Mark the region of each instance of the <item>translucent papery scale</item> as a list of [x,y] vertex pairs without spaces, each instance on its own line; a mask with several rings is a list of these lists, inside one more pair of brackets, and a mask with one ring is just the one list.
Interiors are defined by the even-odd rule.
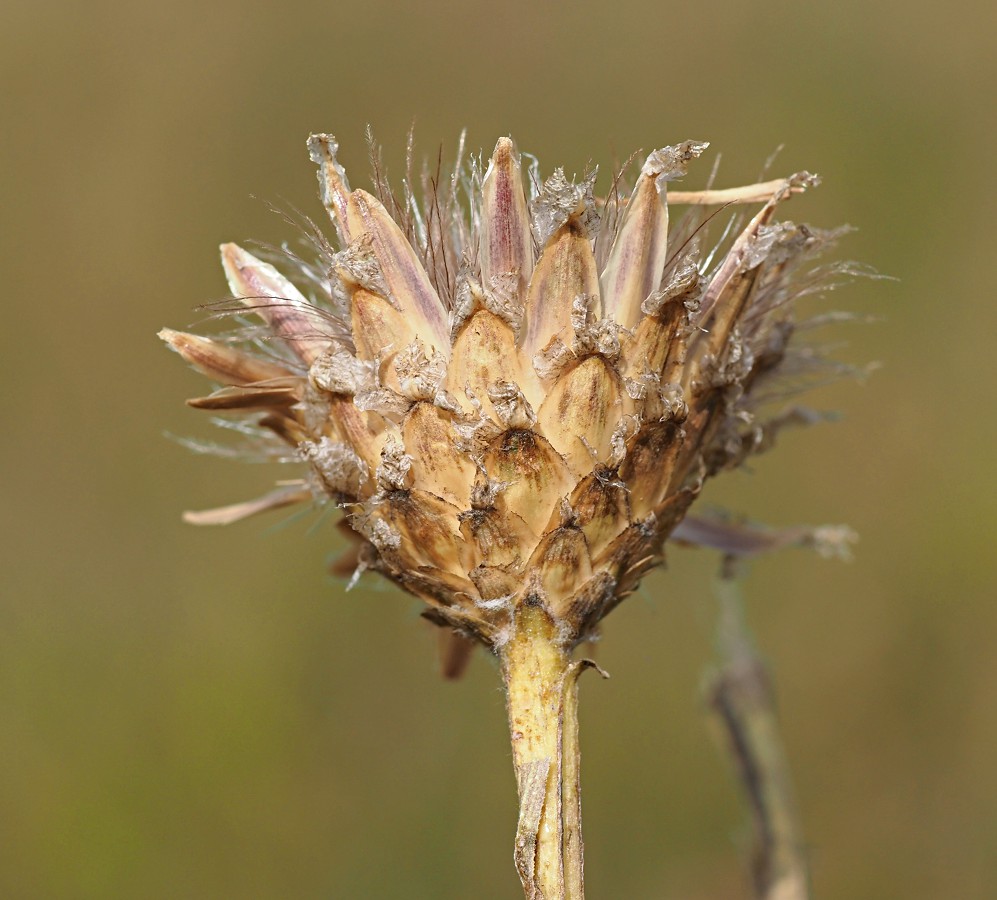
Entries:
[[[227,387],[193,404],[212,409],[263,410],[259,423],[292,445],[311,469],[313,491],[342,505],[360,543],[359,567],[378,570],[429,604],[432,618],[492,645],[502,642],[513,605],[526,601],[544,604],[570,644],[582,639],[660,557],[661,545],[698,493],[706,467],[703,458],[735,396],[749,382],[756,353],[783,315],[784,280],[797,251],[792,234],[767,232],[776,204],[803,182],[788,180],[739,235],[707,280],[689,248],[669,248],[667,186],[707,145],[690,142],[649,155],[620,218],[601,273],[593,251],[596,215],[590,180],[574,186],[559,172],[546,183],[529,210],[519,156],[506,137],[497,143],[469,220],[478,227],[473,246],[456,244],[467,229],[440,226],[438,197],[430,197],[418,227],[402,229],[377,197],[349,186],[330,135],[309,139],[324,203],[341,244],[333,275],[350,297],[351,348],[344,347],[327,315],[275,269],[232,244],[223,246],[223,260],[233,294],[258,315],[297,361],[286,366],[204,338],[164,331],[163,338],[192,364]],[[439,266],[463,258],[454,301],[441,299]],[[242,507],[246,515],[302,497],[299,488]],[[235,506],[200,519],[220,523],[243,517]],[[757,295],[770,305],[750,321],[745,318]]]

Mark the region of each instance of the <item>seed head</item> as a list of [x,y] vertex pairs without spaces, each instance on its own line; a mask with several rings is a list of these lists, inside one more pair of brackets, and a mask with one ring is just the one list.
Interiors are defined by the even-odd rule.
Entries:
[[601,619],[662,559],[662,546],[680,524],[706,478],[769,446],[776,428],[807,416],[782,411],[765,421],[758,409],[783,370],[797,377],[805,354],[794,353],[794,301],[847,268],[812,268],[808,263],[838,235],[774,219],[778,204],[817,182],[806,172],[747,190],[677,195],[680,203],[762,203],[751,218],[723,210],[729,229],[712,250],[704,251],[709,218],[702,205],[670,224],[669,187],[708,146],[693,140],[649,154],[629,191],[621,191],[624,171],[605,200],[594,197],[595,172],[573,182],[559,169],[541,184],[526,177],[512,140],[500,138],[489,161],[458,162],[450,181],[426,172],[419,202],[410,170],[397,197],[376,165],[374,193],[350,188],[331,135],[314,135],[307,142],[337,246],[313,229],[314,263],[285,252],[281,267],[297,273],[293,282],[270,263],[231,243],[222,247],[222,264],[237,305],[219,310],[239,322],[234,333],[211,339],[165,329],[160,337],[221,388],[189,405],[250,417],[243,431],[269,453],[305,468],[306,476],[255,501],[186,516],[192,523],[224,523],[309,498],[341,507],[355,545],[351,566],[381,573],[426,603],[426,617],[496,649],[506,640],[514,611],[524,604],[546,609],[566,647],[591,636]]

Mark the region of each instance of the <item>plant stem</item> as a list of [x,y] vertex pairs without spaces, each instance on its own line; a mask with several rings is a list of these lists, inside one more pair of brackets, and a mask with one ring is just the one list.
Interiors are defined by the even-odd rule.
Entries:
[[577,708],[577,678],[592,662],[571,662],[568,653],[558,639],[556,625],[542,606],[524,604],[516,612],[512,635],[500,652],[520,806],[515,847],[515,861],[527,900],[583,900],[584,888],[580,801]]
[[762,900],[807,900],[810,895],[805,843],[793,794],[788,766],[780,736],[771,682],[750,638],[744,619],[737,584],[731,577],[718,584],[721,607],[719,638],[722,667],[713,680],[711,695],[712,704],[727,734],[730,751],[750,802],[756,842],[754,869],[756,896]]

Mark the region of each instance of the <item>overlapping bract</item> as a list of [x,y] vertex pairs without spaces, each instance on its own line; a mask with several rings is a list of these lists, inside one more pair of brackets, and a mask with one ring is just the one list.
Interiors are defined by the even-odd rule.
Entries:
[[603,203],[593,197],[594,176],[573,184],[558,170],[527,198],[526,179],[512,141],[500,139],[483,175],[475,163],[457,170],[449,189],[427,175],[424,203],[416,203],[410,178],[400,201],[376,178],[376,195],[350,188],[331,137],[317,134],[308,143],[340,249],[316,235],[320,264],[294,261],[309,297],[273,266],[233,244],[222,246],[222,260],[232,293],[265,327],[222,341],[164,329],[163,340],[222,387],[192,406],[249,414],[256,429],[308,468],[308,477],[256,501],[187,516],[196,523],[220,523],[313,497],[341,504],[357,546],[350,568],[377,570],[427,603],[427,617],[495,647],[505,640],[512,610],[522,603],[545,606],[568,646],[584,638],[661,558],[661,548],[700,490],[703,479],[764,445],[769,434],[753,416],[752,394],[786,359],[795,294],[812,290],[816,276],[799,277],[802,266],[830,236],[772,219],[778,202],[813,182],[806,173],[775,183],[762,207],[716,255],[701,256],[703,216],[691,216],[670,233],[668,187],[707,146],[693,141],[656,151],[646,158],[628,199],[616,191]]

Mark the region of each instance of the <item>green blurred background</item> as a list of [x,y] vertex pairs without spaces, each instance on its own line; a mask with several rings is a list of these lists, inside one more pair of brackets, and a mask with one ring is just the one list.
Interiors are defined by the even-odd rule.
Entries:
[[[859,283],[831,300],[882,320],[833,332],[847,361],[884,363],[868,383],[839,382],[810,400],[843,413],[843,422],[787,436],[773,454],[711,486],[707,500],[774,524],[848,522],[863,536],[851,565],[793,550],[755,564],[746,583],[750,620],[779,685],[781,710],[820,898],[987,898],[997,891],[997,758],[994,423],[994,12],[981,0],[944,11],[930,3],[650,3],[425,2],[139,3],[6,0],[0,28],[3,317],[3,477],[0,627],[0,897],[16,898],[514,898],[520,890],[511,864],[515,788],[495,667],[481,654],[459,684],[437,678],[434,634],[412,601],[370,578],[349,595],[325,571],[340,542],[330,525],[280,517],[208,531],[181,525],[179,511],[254,496],[284,473],[190,454],[163,434],[212,436],[203,416],[182,406],[204,383],[155,339],[158,328],[196,323],[195,305],[225,295],[216,249],[220,241],[295,237],[266,202],[321,213],[303,140],[314,129],[335,132],[354,184],[366,184],[365,123],[371,123],[396,174],[411,121],[427,156],[468,128],[470,146],[489,148],[501,133],[567,171],[692,137],[722,152],[721,186],[749,181],[780,142],[777,174],[808,168],[825,176],[823,188],[791,203],[785,214],[820,225],[858,225],[841,251],[901,280]],[[746,898],[747,828],[736,784],[705,714],[700,685],[713,651],[715,555],[675,548],[669,564],[608,620],[598,657],[614,678],[584,683],[582,713],[589,896],[593,898]],[[701,186],[710,162],[695,167],[685,186]]]

